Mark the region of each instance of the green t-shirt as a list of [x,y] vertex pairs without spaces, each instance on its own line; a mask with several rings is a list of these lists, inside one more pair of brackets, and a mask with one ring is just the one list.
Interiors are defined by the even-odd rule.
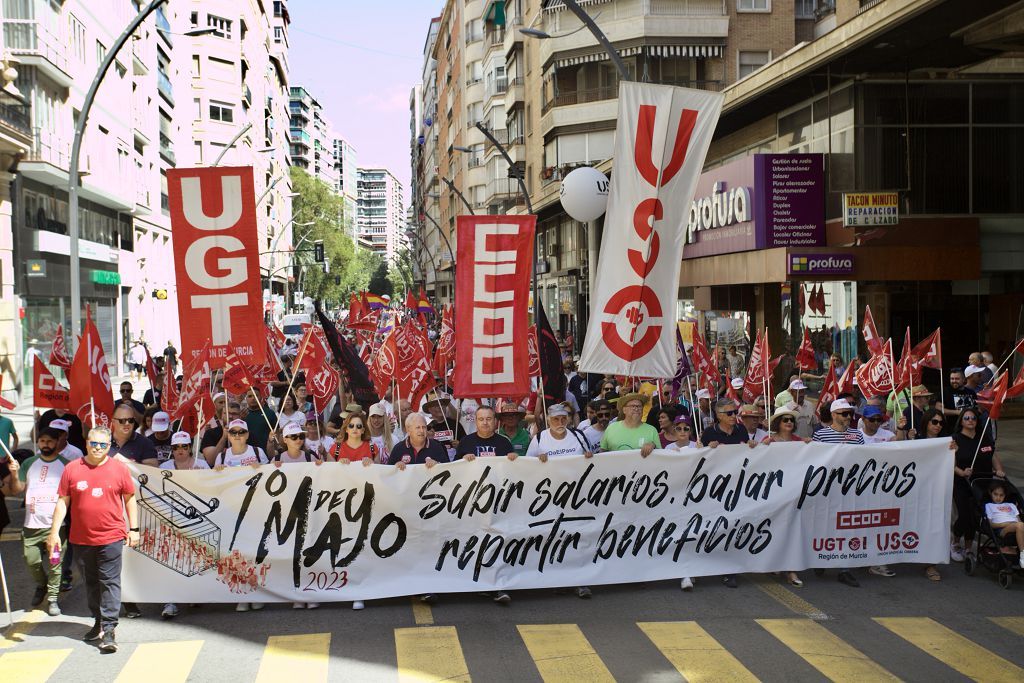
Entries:
[[499,433],[509,439],[513,446],[515,452],[517,456],[521,456],[525,455],[530,443],[530,436],[527,430],[520,426],[514,435],[510,436],[505,432],[503,428],[499,429]]
[[267,418],[271,424],[276,424],[276,413],[268,407],[263,406],[263,411],[266,415],[266,419],[259,409],[252,410],[246,415],[245,419],[249,432],[249,443],[258,446],[262,449],[266,448],[267,442],[271,431],[267,425]]
[[8,418],[0,416],[0,441],[10,449],[13,446],[11,437],[15,432],[14,422]]
[[639,449],[644,445],[652,443],[659,448],[661,443],[657,429],[651,425],[644,423],[634,428],[627,427],[624,421],[618,421],[608,425],[600,442],[603,451],[627,450]]
[[777,408],[781,408],[794,400],[793,396],[788,389],[777,394],[774,400],[774,406]]

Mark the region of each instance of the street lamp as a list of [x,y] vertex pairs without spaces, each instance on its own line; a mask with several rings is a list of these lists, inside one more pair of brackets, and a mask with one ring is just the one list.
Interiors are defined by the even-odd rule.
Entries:
[[448,186],[451,191],[455,193],[466,207],[471,216],[476,214],[473,208],[461,191],[455,186],[453,182],[444,176],[440,176],[442,181]]
[[165,35],[175,35],[189,37],[198,37],[208,35],[213,35],[217,37],[224,37],[222,33],[217,29],[213,28],[194,29],[181,33],[173,32],[158,26],[156,30]]
[[[576,0],[562,0],[564,6],[572,12],[584,25],[579,30],[585,27],[591,32],[600,45],[604,48],[619,74],[620,80],[626,81],[630,80],[626,67],[619,54],[596,23],[593,18],[582,9]],[[576,32],[553,36],[539,29],[527,27],[518,29],[524,35],[540,39],[557,38],[566,36]]]
[[[436,264],[431,260],[431,254],[429,248],[414,230],[409,229],[405,231],[406,236],[411,239],[416,240],[422,248],[423,252],[426,256],[426,262],[430,264],[434,272],[435,280],[435,285],[438,279]],[[419,266],[420,264],[418,257],[415,262]],[[425,271],[425,269],[421,265],[421,269]]]
[[80,155],[85,126],[98,89],[109,68],[120,50],[148,16],[168,0],[152,0],[128,25],[114,42],[102,61],[86,94],[76,123],[68,171],[68,222],[70,246],[69,258],[70,274],[70,290],[72,323],[71,348],[72,354],[78,348],[78,334],[81,329],[81,276],[79,247],[78,188],[80,180],[79,165]]

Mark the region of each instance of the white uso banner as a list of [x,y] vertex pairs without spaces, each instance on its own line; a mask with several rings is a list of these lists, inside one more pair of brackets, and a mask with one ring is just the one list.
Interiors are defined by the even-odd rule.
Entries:
[[621,583],[731,573],[861,566],[900,562],[947,563],[953,460],[947,439],[870,446],[783,444],[695,449],[680,454],[658,451],[643,460],[636,451],[560,458],[480,459],[425,468],[326,464],[244,467],[221,471],[170,471],[138,466],[141,545],[124,556],[123,600],[138,602],[324,601],[366,599],[415,594]]
[[675,320],[681,262],[691,202],[724,100],[721,93],[623,81],[619,91],[619,108],[613,170],[591,316],[579,365],[581,371],[647,377],[673,377],[676,370]]

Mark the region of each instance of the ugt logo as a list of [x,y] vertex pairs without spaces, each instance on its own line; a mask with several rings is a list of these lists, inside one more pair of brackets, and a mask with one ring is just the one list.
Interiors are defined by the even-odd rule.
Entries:
[[[660,238],[654,223],[664,218],[664,205],[656,196],[640,200],[633,212],[633,231],[641,242],[640,248],[628,248],[627,259],[632,270],[640,279],[641,283],[624,286],[610,297],[603,310],[609,320],[602,322],[602,339],[609,350],[622,359],[630,361],[643,357],[653,349],[662,333],[663,307],[655,292],[645,282],[657,262],[660,252]],[[637,135],[634,147],[634,165],[637,172],[646,183],[656,190],[670,182],[682,168],[699,112],[687,109],[681,111],[672,151],[667,165],[662,169],[654,164],[652,155],[653,137],[657,106],[640,104]],[[629,332],[627,339],[619,333],[617,318],[624,313]]]

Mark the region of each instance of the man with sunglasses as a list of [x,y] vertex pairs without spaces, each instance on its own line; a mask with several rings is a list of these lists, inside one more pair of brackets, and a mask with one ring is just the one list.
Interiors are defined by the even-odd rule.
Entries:
[[115,402],[115,407],[122,405],[126,405],[132,408],[136,414],[136,419],[140,421],[145,412],[145,407],[143,403],[133,399],[133,386],[131,382],[126,381],[121,383],[119,392],[121,396]]
[[[86,641],[100,640],[100,652],[109,653],[117,651],[115,636],[121,599],[120,576],[124,544],[136,548],[139,541],[138,515],[134,483],[126,464],[109,456],[112,439],[111,432],[103,427],[94,427],[89,433],[86,456],[66,464],[58,488],[58,500],[46,544],[48,554],[60,544],[60,529],[70,508],[76,521],[70,530],[69,541],[76,546],[75,555],[83,570],[86,584],[88,605],[94,620],[93,627],[83,636]],[[126,537],[126,516],[128,531]]]
[[[815,431],[812,440],[820,443],[861,445],[865,443],[864,434],[851,426],[855,413],[854,407],[844,398],[840,398],[833,401],[830,405],[832,424],[823,426]],[[845,585],[852,587],[859,587],[859,583],[849,568],[841,568],[838,575],[838,580]]]
[[601,443],[605,432],[612,418],[612,414],[613,410],[610,402],[600,399],[592,402],[594,409],[594,417],[589,426],[582,430],[585,438],[590,445],[594,453],[601,452]]
[[155,466],[159,465],[158,453],[152,441],[136,432],[137,423],[134,409],[129,404],[123,403],[115,408],[112,423],[112,439],[108,455],[112,457],[147,465]]
[[887,416],[881,407],[876,405],[868,405],[864,410],[862,422],[864,443],[868,444],[883,443],[897,440],[897,434],[881,426],[888,420]]
[[724,398],[716,403],[715,408],[716,424],[703,430],[701,437],[701,444],[714,448],[720,445],[746,444],[749,440],[749,435],[747,429],[738,424],[739,407],[732,399]]

